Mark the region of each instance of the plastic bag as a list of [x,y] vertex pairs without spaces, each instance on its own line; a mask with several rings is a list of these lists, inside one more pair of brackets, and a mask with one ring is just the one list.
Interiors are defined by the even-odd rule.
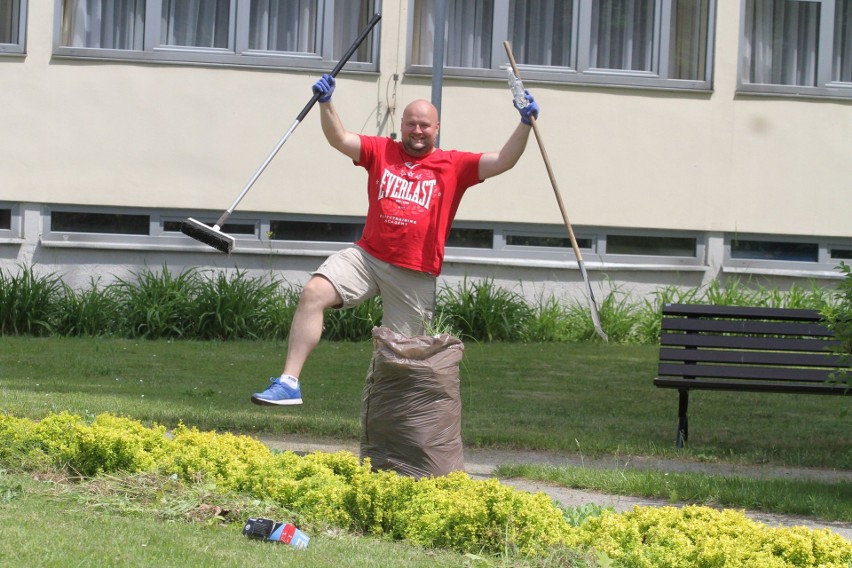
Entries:
[[410,477],[440,476],[465,468],[461,436],[460,363],[463,357],[464,346],[461,340],[446,334],[435,336],[404,336],[384,327],[377,327],[373,329],[374,351],[362,395],[360,455],[362,459],[369,457],[374,470],[393,470]]

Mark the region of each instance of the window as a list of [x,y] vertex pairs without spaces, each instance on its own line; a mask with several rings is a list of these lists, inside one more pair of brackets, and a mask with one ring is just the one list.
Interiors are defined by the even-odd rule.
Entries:
[[[55,0],[60,32],[53,51],[58,56],[151,61],[168,61],[320,69],[331,69],[374,15],[376,0],[112,0]],[[377,32],[373,31],[346,64],[349,69],[375,70]]]
[[696,238],[682,237],[671,237],[624,235],[614,235],[607,235],[606,254],[665,256],[695,257],[697,242]]
[[150,231],[150,219],[149,215],[133,214],[121,214],[63,211],[55,211],[51,212],[50,226],[52,232],[87,233],[142,235],[148,235]]
[[12,209],[6,208],[0,207],[0,230],[11,230]]
[[848,247],[837,246],[831,248],[831,258],[839,260],[852,260],[852,246]]
[[771,260],[807,262],[817,262],[819,257],[819,246],[815,243],[790,242],[746,239],[734,239],[731,243],[731,259]]
[[0,0],[0,55],[9,54],[23,54],[25,51],[25,39],[27,4],[27,0]]
[[792,275],[809,275],[819,271],[829,275],[843,258],[844,254],[848,256],[852,251],[852,247],[846,238],[842,240],[814,237],[801,237],[777,235],[733,234],[725,238],[725,270],[729,272],[738,272],[750,274],[788,272]]
[[[715,9],[714,0],[446,0],[445,49],[445,74],[467,76],[504,77],[507,63],[503,40],[508,38],[524,79],[585,83],[709,90]],[[431,73],[435,30],[435,0],[413,0],[411,73]]]
[[363,230],[363,224],[355,223],[331,222],[271,220],[269,239],[276,240],[352,243],[359,239]]
[[[569,237],[558,237],[552,236],[506,234],[506,246],[513,247],[544,248],[542,249],[553,248],[573,249]],[[592,249],[593,241],[591,238],[576,238],[579,249]]]
[[449,247],[470,248],[482,248],[489,249],[493,248],[494,238],[494,231],[490,229],[458,228],[452,228],[449,234],[445,245]]
[[739,90],[746,92],[824,96],[852,97],[852,0],[747,0],[743,5],[743,33],[739,82]]

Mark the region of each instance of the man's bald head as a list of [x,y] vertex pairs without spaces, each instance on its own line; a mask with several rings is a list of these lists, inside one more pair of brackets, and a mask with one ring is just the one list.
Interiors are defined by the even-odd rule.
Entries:
[[401,122],[401,141],[406,152],[415,157],[422,157],[434,151],[439,129],[438,111],[432,103],[423,99],[418,99],[408,104],[404,109]]

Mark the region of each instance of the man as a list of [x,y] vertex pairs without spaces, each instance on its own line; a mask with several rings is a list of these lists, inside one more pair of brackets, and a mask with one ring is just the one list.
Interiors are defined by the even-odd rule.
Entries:
[[383,301],[383,326],[403,335],[422,335],[433,314],[436,294],[436,282],[442,266],[445,241],[465,189],[513,168],[525,150],[531,129],[531,117],[538,117],[539,107],[527,91],[528,105],[520,109],[521,121],[499,152],[477,153],[441,150],[435,146],[440,126],[436,108],[426,100],[416,100],[405,108],[402,116],[400,140],[356,134],[345,129],[331,102],[336,80],[330,75],[325,75],[312,86],[318,97],[322,130],[330,145],[368,171],[368,211],[363,235],[355,245],[332,255],[314,273],[302,291],[289,334],[288,348],[283,375],[272,378],[266,391],[251,396],[252,403],[263,405],[293,405],[302,403],[299,379],[303,365],[321,338],[324,310],[330,308],[350,308],[380,293]]

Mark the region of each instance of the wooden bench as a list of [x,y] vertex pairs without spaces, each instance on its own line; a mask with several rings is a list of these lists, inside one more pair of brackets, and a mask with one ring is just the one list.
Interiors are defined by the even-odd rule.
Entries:
[[822,322],[819,312],[815,310],[678,304],[666,304],[662,311],[661,336],[658,375],[654,380],[655,387],[678,389],[679,397],[676,445],[681,448],[688,435],[688,406],[690,389],[802,394],[852,395],[846,372],[850,369],[849,358],[841,357],[837,352],[841,344]]

